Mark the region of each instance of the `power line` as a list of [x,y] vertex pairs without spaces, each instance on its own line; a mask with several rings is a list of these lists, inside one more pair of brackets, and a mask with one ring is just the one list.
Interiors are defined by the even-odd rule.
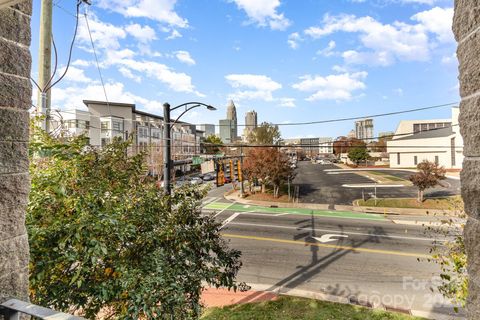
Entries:
[[89,25],[87,14],[85,11],[84,15],[88,32],[95,59],[97,68],[101,82],[107,105],[108,110],[111,115],[111,113],[110,106],[103,78],[102,73],[100,69],[99,63],[95,48],[94,43]]

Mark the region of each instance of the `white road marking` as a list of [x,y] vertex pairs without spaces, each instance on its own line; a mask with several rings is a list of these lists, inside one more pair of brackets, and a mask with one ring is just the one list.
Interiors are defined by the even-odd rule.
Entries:
[[339,238],[337,237],[344,238],[348,238],[348,235],[342,234],[325,234],[320,237],[311,237],[314,239],[322,243],[332,242],[333,241],[337,241],[341,239],[335,239],[334,237]]
[[249,208],[251,206],[249,205],[244,205],[243,208]]
[[263,216],[268,216],[273,217],[271,216],[275,217],[288,215],[291,213],[279,213],[275,214],[267,213],[262,213],[256,212],[253,210],[254,211],[241,212],[237,212],[238,214],[245,215]]
[[231,204],[220,211],[216,214],[215,215],[214,217],[216,217],[232,206],[232,205],[236,203],[237,202],[232,202]]
[[202,202],[202,203],[204,206],[208,204],[213,203],[219,200],[221,198],[217,197],[207,197],[205,201]]
[[400,187],[404,187],[406,186],[402,184],[396,185],[391,185],[373,184],[343,184],[342,187],[347,188],[375,188],[373,187],[382,188],[391,188]]
[[242,213],[237,212],[233,214],[223,222],[221,227],[219,228],[222,229],[226,226],[226,225],[232,221],[238,216]]
[[[445,242],[449,240],[437,240],[428,238],[412,237],[398,236],[369,233],[347,232],[343,231],[342,230],[343,234],[352,235],[357,235],[373,237],[389,238],[396,239],[408,240],[427,241],[433,242],[434,241],[441,242]],[[309,228],[303,228],[284,226],[250,223],[234,222],[230,225],[238,225],[258,227],[276,228],[281,229],[305,230],[310,231],[328,232],[337,231],[337,230],[322,229],[316,228],[313,229]]]

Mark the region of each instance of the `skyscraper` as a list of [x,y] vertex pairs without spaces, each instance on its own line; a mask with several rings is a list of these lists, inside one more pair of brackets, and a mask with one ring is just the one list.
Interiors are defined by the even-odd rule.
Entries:
[[233,127],[232,128],[232,141],[237,140],[238,135],[237,126],[237,117],[236,108],[234,104],[233,100],[230,100],[228,105],[227,108],[227,120],[231,120],[232,122]]
[[373,138],[373,119],[363,119],[365,120],[360,120],[355,122],[355,134],[356,138],[362,140],[366,143],[372,142]]
[[244,137],[247,138],[252,131],[257,127],[257,115],[256,111],[252,110],[253,111],[248,111],[245,116],[245,122]]

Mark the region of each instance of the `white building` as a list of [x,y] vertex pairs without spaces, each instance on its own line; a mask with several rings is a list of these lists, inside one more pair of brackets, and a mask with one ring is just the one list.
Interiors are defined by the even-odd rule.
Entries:
[[387,150],[390,160],[390,167],[395,168],[412,168],[424,160],[435,162],[447,169],[461,169],[463,160],[463,140],[460,134],[458,123],[459,108],[452,108],[452,115],[451,119],[420,120],[409,120],[401,121],[398,126],[395,135],[391,141],[387,141]]
[[[51,127],[52,132],[59,132],[73,135],[86,134],[92,146],[103,147],[112,141],[116,137],[123,139],[131,137],[133,141],[132,152],[146,151],[149,155],[148,159],[150,168],[160,168],[163,162],[162,158],[163,148],[163,117],[137,110],[135,104],[120,103],[83,100],[89,111],[77,110],[66,110],[52,116]],[[194,125],[183,122],[177,122],[172,129],[172,160],[188,159],[200,153],[200,141],[203,131],[197,130]]]
[[366,143],[373,141],[373,136],[374,136],[373,132],[374,130],[373,119],[363,119],[365,120],[360,120],[355,122],[355,137],[360,140],[362,140]]
[[329,137],[320,137],[319,140],[319,154],[322,155],[329,155],[333,154],[333,138]]

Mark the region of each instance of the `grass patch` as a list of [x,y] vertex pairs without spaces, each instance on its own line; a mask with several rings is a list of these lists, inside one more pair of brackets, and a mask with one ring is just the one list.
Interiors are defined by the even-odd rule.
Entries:
[[281,195],[277,198],[274,198],[273,194],[272,193],[267,191],[266,193],[256,192],[258,193],[252,194],[246,194],[245,198],[249,200],[265,201],[276,202],[281,202],[285,203],[292,202],[288,200],[288,195]]
[[371,174],[383,177],[384,179],[392,181],[409,181],[402,178],[390,175],[377,171],[368,171],[369,174]]
[[357,306],[334,303],[303,298],[281,296],[275,301],[252,303],[229,306],[221,308],[213,308],[207,309],[205,313],[201,318],[203,320],[285,320],[295,320],[299,319],[312,320],[397,320],[406,320],[423,319],[402,314],[370,309]]
[[[393,198],[377,199],[376,206],[377,207],[408,208],[419,209],[459,210],[463,210],[463,202],[460,195],[456,196],[440,198],[429,198],[425,199],[423,203],[418,202],[416,198]],[[375,207],[375,199],[369,199],[365,201],[358,199],[358,206],[364,206]]]

